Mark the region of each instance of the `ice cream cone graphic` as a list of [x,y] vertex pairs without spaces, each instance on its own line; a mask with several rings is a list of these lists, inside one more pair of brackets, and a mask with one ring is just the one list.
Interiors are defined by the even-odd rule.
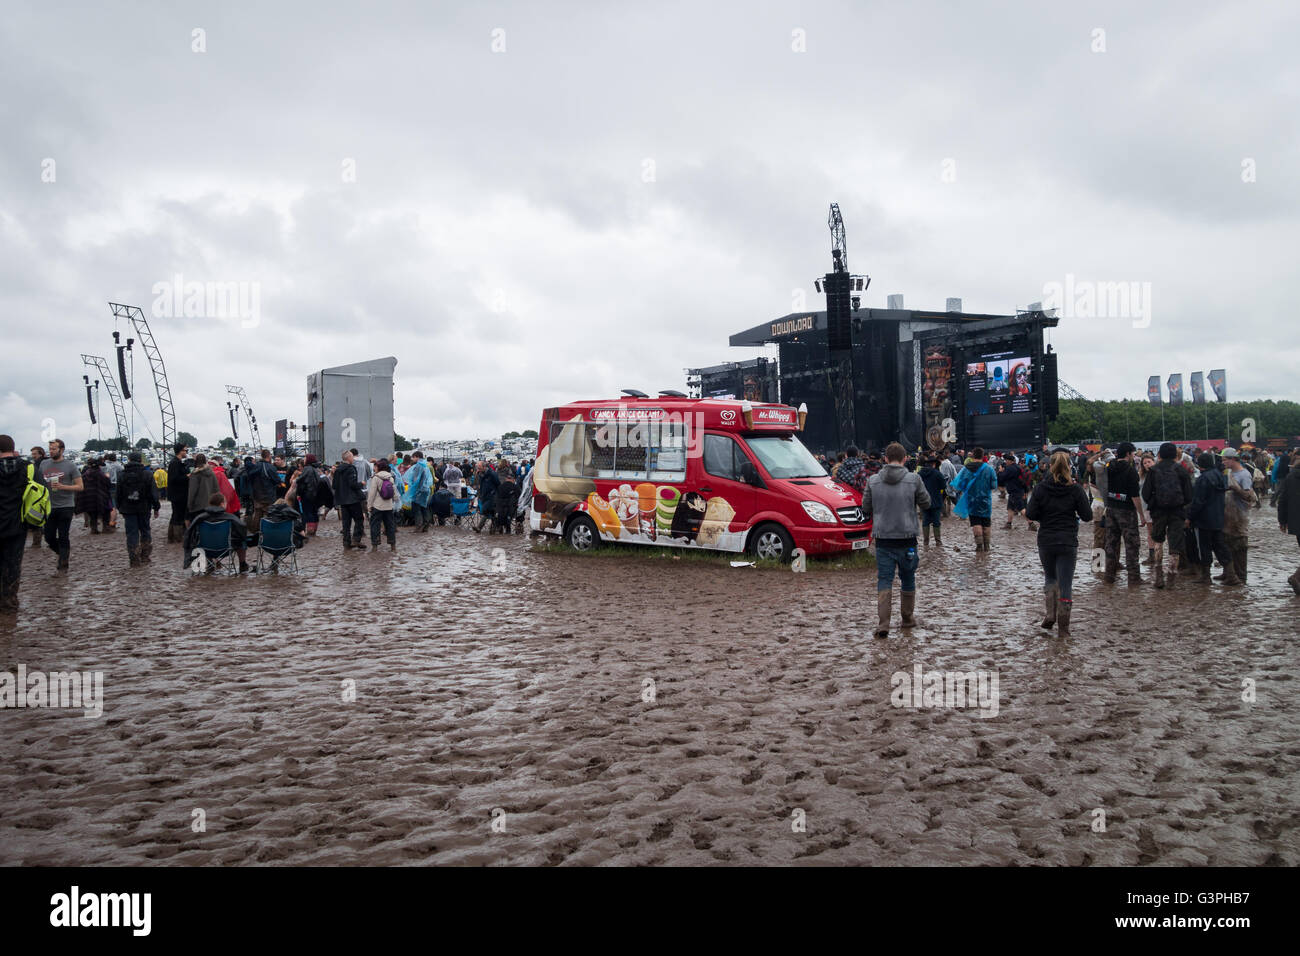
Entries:
[[658,503],[656,486],[651,483],[645,482],[637,485],[635,489],[639,503],[639,532],[652,540],[656,539],[656,520]]
[[805,427],[808,411],[806,403],[801,403],[797,411],[798,417],[798,427],[799,431],[803,431]]
[[745,400],[742,404],[742,415],[747,429],[753,429],[753,407],[751,401]]

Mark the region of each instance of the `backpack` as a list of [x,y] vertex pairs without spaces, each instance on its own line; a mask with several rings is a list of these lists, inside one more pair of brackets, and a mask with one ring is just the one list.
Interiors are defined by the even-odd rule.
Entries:
[[1171,510],[1180,508],[1186,505],[1178,473],[1174,468],[1155,467],[1150,473],[1149,480],[1153,482],[1152,499],[1152,507],[1163,510],[1167,509]]
[[24,523],[30,527],[37,529],[42,528],[51,510],[50,494],[47,486],[35,480],[35,465],[29,462],[27,470],[27,481],[22,498],[22,515]]
[[303,472],[299,479],[300,488],[299,489],[300,496],[309,500],[315,500],[319,486],[319,477],[314,467],[308,465]]
[[393,500],[395,493],[394,485],[391,479],[387,478],[382,480],[378,493],[379,497],[384,500]]

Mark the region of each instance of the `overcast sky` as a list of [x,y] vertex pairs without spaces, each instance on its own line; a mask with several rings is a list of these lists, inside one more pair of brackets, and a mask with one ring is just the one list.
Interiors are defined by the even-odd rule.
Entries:
[[[868,307],[899,291],[910,308],[943,308],[946,296],[962,297],[966,311],[1004,313],[1042,299],[1048,282],[1149,282],[1150,317],[1066,316],[1051,335],[1064,379],[1092,398],[1144,397],[1147,375],[1226,367],[1231,398],[1295,398],[1300,349],[1294,304],[1299,243],[1300,5],[1280,3],[473,3],[7,3],[0,41],[0,296],[4,317],[0,428],[30,446],[48,417],[73,448],[91,434],[81,385],[81,352],[112,356],[110,299],[144,307],[166,360],[180,427],[211,443],[228,434],[225,384],[244,385],[267,438],[274,418],[304,418],[307,374],[319,368],[395,354],[398,431],[432,440],[535,428],[547,403],[684,386],[683,368],[751,357],[726,345],[730,334],[795,310],[823,308],[810,282],[829,268],[828,202],[843,208],[851,270],[872,275]],[[242,283],[259,294],[256,316],[170,316],[154,312],[157,285],[183,282]],[[137,431],[159,430],[159,414],[143,353],[136,356]]]

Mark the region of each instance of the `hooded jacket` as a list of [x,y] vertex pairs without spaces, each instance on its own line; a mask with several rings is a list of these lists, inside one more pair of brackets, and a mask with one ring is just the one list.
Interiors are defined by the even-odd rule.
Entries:
[[1222,472],[1212,468],[1201,472],[1194,485],[1192,502],[1187,511],[1187,517],[1195,528],[1210,530],[1223,530],[1224,524],[1226,479]]
[[[385,465],[382,469],[376,472],[369,480],[366,487],[366,502],[367,510],[391,511],[400,506],[400,496],[397,481]],[[385,500],[379,493],[384,480],[392,483],[393,491],[393,497]]]
[[187,514],[192,514],[206,509],[212,495],[218,493],[220,489],[217,477],[211,465],[205,465],[192,471],[189,477],[186,505]]
[[1039,483],[1030,495],[1026,510],[1026,519],[1040,523],[1036,541],[1040,549],[1052,551],[1078,550],[1078,522],[1092,520],[1092,511],[1087,495],[1082,486],[1076,483],[1065,483],[1049,477]]
[[917,509],[926,510],[931,506],[930,498],[919,476],[897,463],[888,463],[867,482],[862,498],[863,512],[873,517],[873,536],[877,542],[884,541],[915,539],[919,533]]
[[156,484],[142,463],[128,461],[116,486],[116,507],[120,514],[142,516],[148,514],[151,510],[155,513],[159,512],[160,502]]

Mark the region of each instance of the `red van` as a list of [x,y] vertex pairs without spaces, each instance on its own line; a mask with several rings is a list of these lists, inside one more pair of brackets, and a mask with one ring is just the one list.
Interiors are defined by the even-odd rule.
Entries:
[[869,548],[871,523],[862,513],[860,494],[832,480],[798,438],[806,419],[806,408],[715,399],[692,399],[666,393],[655,399],[638,393],[622,399],[576,402],[544,411],[539,434],[530,523],[533,531],[563,536],[575,550],[585,551],[602,541],[751,553],[756,557],[789,560],[795,547],[811,555]]

